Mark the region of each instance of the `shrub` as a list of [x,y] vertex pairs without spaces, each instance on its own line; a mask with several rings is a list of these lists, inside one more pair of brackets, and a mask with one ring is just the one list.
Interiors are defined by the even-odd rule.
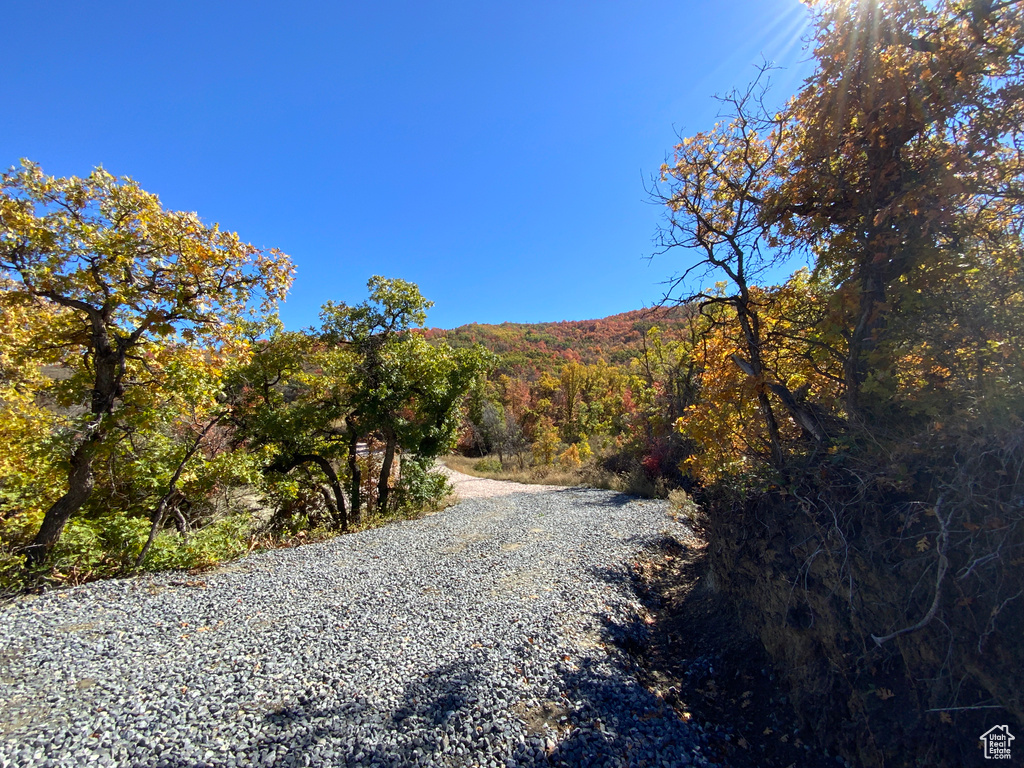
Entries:
[[502,463],[499,460],[491,458],[485,458],[474,463],[473,467],[474,471],[489,473],[498,473],[502,471],[503,467]]
[[579,467],[581,463],[579,450],[576,444],[572,444],[559,457],[559,462],[562,467],[568,469],[574,469]]
[[593,451],[590,444],[589,439],[586,435],[583,435],[577,445],[580,462],[585,462],[593,457]]
[[0,597],[5,597],[16,593],[21,590],[24,585],[24,571],[25,559],[24,555],[0,552]]
[[696,526],[699,520],[700,508],[693,500],[685,490],[679,488],[669,491],[668,500],[671,508],[675,514],[682,517],[692,526]]
[[532,447],[535,464],[549,465],[553,463],[559,446],[559,433],[550,419],[544,418],[537,428],[537,438]]
[[427,510],[440,508],[453,489],[446,476],[433,469],[433,460],[415,456],[403,457],[401,468],[401,477],[395,491],[399,509],[404,512]]
[[250,520],[242,514],[223,518],[190,534],[187,541],[174,532],[164,531],[158,536],[143,565],[151,570],[210,568],[222,562],[235,559],[245,554],[249,548]]

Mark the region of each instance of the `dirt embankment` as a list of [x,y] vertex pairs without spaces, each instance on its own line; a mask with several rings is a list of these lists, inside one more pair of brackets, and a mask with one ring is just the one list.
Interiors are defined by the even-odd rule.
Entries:
[[920,441],[904,454],[840,466],[826,460],[801,472],[791,486],[742,496],[722,494],[702,498],[709,570],[719,590],[733,603],[745,627],[758,638],[787,684],[789,695],[804,724],[813,729],[819,749],[840,753],[857,764],[874,767],[919,766],[958,768],[986,765],[979,736],[998,725],[1024,733],[1024,432],[1001,435],[964,435],[944,443]]
[[642,679],[646,687],[670,705],[684,719],[702,724],[709,735],[710,758],[733,768],[834,768],[847,764],[819,746],[813,729],[806,726],[794,710],[784,682],[773,666],[758,638],[746,631],[733,603],[711,584],[706,546],[695,538],[683,541],[668,537],[636,565],[636,588],[647,609],[645,642],[632,649],[643,671]]

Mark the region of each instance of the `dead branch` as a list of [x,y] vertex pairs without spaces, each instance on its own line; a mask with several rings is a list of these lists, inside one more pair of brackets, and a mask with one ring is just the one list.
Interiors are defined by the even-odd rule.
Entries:
[[935,505],[936,517],[940,526],[940,530],[936,545],[936,549],[939,559],[936,575],[935,592],[931,606],[925,616],[915,625],[901,629],[882,637],[871,634],[872,640],[880,647],[886,642],[899,636],[919,630],[931,622],[937,612],[941,595],[941,584],[949,565],[946,553],[948,542],[948,517],[944,520],[941,514],[942,498],[941,494]]

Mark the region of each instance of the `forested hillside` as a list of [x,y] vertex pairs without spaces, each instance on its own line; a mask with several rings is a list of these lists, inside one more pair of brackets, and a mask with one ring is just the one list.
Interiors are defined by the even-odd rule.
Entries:
[[594,364],[600,360],[617,365],[627,364],[639,352],[643,330],[655,326],[671,329],[681,326],[685,321],[685,312],[676,306],[656,306],[593,320],[531,323],[469,324],[449,330],[429,329],[424,332],[428,339],[441,339],[458,348],[478,343],[501,356],[500,366],[507,372],[553,372],[566,361]]

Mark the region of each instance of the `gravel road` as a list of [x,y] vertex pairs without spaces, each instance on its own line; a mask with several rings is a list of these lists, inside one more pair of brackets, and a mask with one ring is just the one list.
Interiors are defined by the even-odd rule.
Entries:
[[487,498],[510,495],[516,493],[547,493],[557,490],[566,490],[564,486],[553,486],[503,481],[468,475],[451,469],[440,463],[434,468],[447,477],[452,486],[455,496],[461,500],[476,498]]
[[645,626],[630,585],[630,563],[640,550],[666,533],[684,534],[661,501],[643,501],[605,490],[564,489],[467,499],[436,515],[294,549],[261,552],[214,572],[197,575],[170,573],[102,582],[17,600],[0,611],[0,766],[93,765],[192,767],[201,766],[652,766],[704,765],[701,728],[683,721],[634,681],[628,648]]

